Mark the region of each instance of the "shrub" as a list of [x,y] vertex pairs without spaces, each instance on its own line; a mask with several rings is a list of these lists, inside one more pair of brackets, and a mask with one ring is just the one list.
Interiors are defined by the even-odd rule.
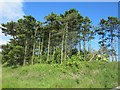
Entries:
[[70,59],[69,57],[68,61],[67,59],[66,62],[65,62],[67,66],[74,67],[74,66],[78,68],[78,67],[80,63],[80,61],[83,61],[83,56],[78,54],[76,55],[72,55]]

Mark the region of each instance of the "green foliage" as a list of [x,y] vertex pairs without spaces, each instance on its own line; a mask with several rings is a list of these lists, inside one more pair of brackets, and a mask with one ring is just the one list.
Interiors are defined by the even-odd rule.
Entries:
[[71,66],[71,67],[75,65],[77,67],[80,62],[83,61],[84,61],[84,59],[82,55],[79,55],[79,53],[76,55],[72,55],[71,58],[70,58],[65,62],[67,66]]
[[[36,20],[33,16],[29,15],[30,16],[22,16],[24,17],[15,22],[11,21],[6,23],[2,25],[8,29],[2,29],[2,31],[5,35],[9,35],[12,37],[7,45],[3,45],[2,48],[2,56],[3,56],[2,60],[3,64],[6,63],[10,66],[12,65],[15,66],[19,65],[23,66],[37,63],[58,64],[66,62],[70,63],[84,61],[96,60],[101,61],[105,61],[107,62],[110,55],[111,54],[112,55],[112,59],[116,58],[117,56],[113,41],[116,39],[118,31],[119,23],[120,21],[115,17],[108,17],[107,21],[106,19],[101,19],[97,29],[92,26],[92,22],[89,17],[84,17],[75,9],[72,9],[65,11],[65,13],[58,15],[53,12],[44,17],[45,21],[46,22],[41,22]],[[91,50],[90,43],[95,37],[96,33],[100,36],[99,40],[100,49],[98,50],[99,54],[103,56],[103,57],[93,57],[95,52]],[[107,57],[103,55],[105,55],[106,53]],[[79,46],[79,51],[78,49]],[[88,46],[88,51],[87,49]]]
[[22,65],[23,62],[21,60],[23,59],[22,55],[23,57],[23,50],[24,50],[22,46],[15,46],[11,44],[7,44],[7,45],[2,47],[4,47],[2,54],[3,54],[2,60],[4,64],[5,63],[7,62],[7,65],[11,66],[12,65],[18,65],[16,64],[21,65]]
[[97,33],[100,37],[99,44],[102,51],[102,53],[111,53],[112,58],[112,62],[114,60],[114,56],[116,56],[116,50],[114,46],[116,44],[112,43],[116,41],[113,41],[117,39],[114,39],[118,36],[119,32],[118,33],[119,29],[118,31],[119,27],[120,24],[118,23],[120,22],[118,18],[109,16],[107,20],[103,19],[101,19],[99,25],[99,29],[96,30]]

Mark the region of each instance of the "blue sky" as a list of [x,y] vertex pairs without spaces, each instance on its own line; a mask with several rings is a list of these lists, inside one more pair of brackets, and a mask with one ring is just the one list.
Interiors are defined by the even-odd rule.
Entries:
[[114,2],[109,3],[107,2],[93,2],[95,3],[91,2],[87,3],[89,2],[74,2],[76,3],[71,2],[67,3],[69,2],[48,2],[50,3],[42,2],[25,2],[24,5],[24,9],[23,9],[26,15],[33,15],[37,20],[44,21],[44,16],[45,16],[52,12],[57,13],[57,14],[64,13],[65,10],[69,10],[70,8],[74,8],[78,10],[81,14],[81,15],[86,16],[87,16],[94,22],[92,23],[96,25],[97,23],[98,25],[99,20],[102,18],[107,18],[109,16],[116,16],[117,18],[118,14],[118,3]]
[[[16,5],[15,9],[16,7],[17,9],[14,10],[14,7],[11,8],[12,14],[13,12],[15,13],[11,15],[14,15],[10,20],[11,20],[15,21],[14,20],[15,15],[18,14],[19,12],[19,16],[23,17],[21,16],[26,15],[30,15],[34,16],[37,20],[44,21],[44,17],[52,12],[59,14],[64,13],[64,11],[68,10],[72,8],[74,8],[79,11],[81,15],[85,17],[86,16],[88,16],[92,21],[93,25],[97,25],[99,22],[101,18],[107,19],[108,16],[114,16],[118,17],[118,3],[116,2],[110,2],[112,3],[108,2],[23,2],[18,4],[19,8],[18,9],[17,4],[15,3],[11,5],[12,6]],[[93,41],[92,42],[92,47],[96,49],[98,49],[98,43],[97,45],[98,39],[98,37],[95,37],[97,38]],[[10,9],[10,6],[10,4],[6,5],[3,6],[6,6],[6,11],[7,9],[7,8],[9,9]],[[7,38],[3,36],[2,35],[3,39],[4,40],[10,39],[8,38]],[[8,15],[9,18],[10,15],[9,14],[5,14],[6,12],[2,15]],[[4,19],[3,21],[6,19],[2,18]],[[9,6],[8,8],[7,6]],[[11,11],[9,10],[7,11]],[[11,14],[11,12],[9,13]]]
[[[52,12],[59,14],[64,13],[65,11],[70,9],[73,8],[77,9],[80,13],[81,15],[85,17],[86,16],[87,16],[92,20],[92,24],[95,25],[97,25],[99,22],[101,18],[107,19],[108,16],[114,16],[118,17],[118,3],[112,2],[111,3],[105,2],[88,2],[90,3],[86,2],[74,2],[76,3],[70,2],[48,2],[50,3],[42,2],[28,2],[24,3],[24,11],[26,15],[30,15],[34,16],[37,20],[44,21],[44,17]],[[97,41],[98,43],[98,37],[95,37],[97,38],[93,40],[92,43],[92,48],[97,49],[99,48]]]

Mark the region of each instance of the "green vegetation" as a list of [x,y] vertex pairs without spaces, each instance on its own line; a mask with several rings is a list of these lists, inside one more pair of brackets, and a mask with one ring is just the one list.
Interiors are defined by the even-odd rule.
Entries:
[[[84,17],[75,9],[70,9],[64,13],[59,15],[52,12],[47,16],[45,16],[45,22],[41,22],[36,20],[33,16],[22,16],[24,17],[15,22],[11,21],[3,24],[4,28],[2,28],[2,32],[6,35],[12,36],[11,37],[10,41],[5,45],[0,46],[2,50],[2,60],[0,57],[3,67],[3,79],[2,77],[3,83],[3,88],[13,88],[17,87],[20,88],[27,87],[36,88],[41,87],[39,88],[45,87],[49,88],[50,87],[70,87],[79,88],[77,87],[84,88],[111,88],[117,86],[118,77],[117,66],[117,55],[115,45],[116,45],[115,40],[117,40],[118,34],[118,29],[120,25],[120,20],[116,17],[108,16],[107,20],[101,19],[97,26],[93,26],[90,18],[86,16]],[[94,51],[91,45],[91,41],[95,39],[96,37],[99,38],[98,45],[99,43],[99,49]]]
[[7,67],[3,67],[3,80],[2,82],[3,86],[1,87],[6,88],[113,88],[117,86],[118,86],[118,63],[116,62],[103,62],[93,61],[91,62],[83,61],[77,64],[76,63],[72,64],[65,64],[65,63],[61,65],[57,64],[39,64],[27,66],[16,68]]
[[[50,64],[52,63],[57,64],[61,64],[72,57],[72,55],[80,54],[79,55],[78,57],[83,58],[79,60],[82,61],[87,61],[98,60],[96,55],[98,55],[102,56],[100,60],[106,60],[110,61],[109,57],[110,59],[111,57],[112,61],[117,61],[117,55],[114,41],[117,40],[120,22],[118,18],[109,16],[107,20],[103,19],[101,19],[99,24],[97,25],[99,26],[93,26],[91,21],[89,17],[84,17],[75,9],[70,9],[64,13],[59,15],[52,12],[47,16],[45,16],[45,22],[41,22],[36,20],[33,16],[25,16],[17,21],[15,22],[11,21],[4,24],[1,24],[7,29],[3,28],[2,31],[5,35],[9,35],[12,37],[7,45],[3,45],[1,46],[2,50],[2,55],[3,55],[2,59],[2,63],[6,63],[6,65],[11,66],[15,66],[19,65],[23,66],[28,65],[32,65],[38,63],[45,63]],[[99,50],[92,50],[91,43],[90,43],[96,36],[97,35],[98,35],[99,41],[98,43],[100,47]]]

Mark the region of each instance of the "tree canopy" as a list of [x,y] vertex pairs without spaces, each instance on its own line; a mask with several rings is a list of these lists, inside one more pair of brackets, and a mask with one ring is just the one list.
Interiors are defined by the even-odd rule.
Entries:
[[[116,17],[109,16],[107,20],[103,19],[101,19],[97,27],[92,25],[92,22],[88,16],[84,17],[75,9],[70,9],[64,13],[59,15],[52,12],[46,16],[45,17],[45,22],[38,21],[32,16],[22,16],[24,17],[15,22],[13,21],[2,24],[2,26],[6,27],[8,29],[2,29],[2,32],[6,35],[10,35],[11,37],[10,42],[5,45],[1,45],[2,51],[2,56],[3,54],[2,61],[3,63],[7,63],[7,65],[25,65],[39,63],[56,63],[61,64],[64,62],[68,62],[70,58],[72,58],[75,54],[77,58],[78,57],[77,61],[90,61],[94,59],[95,60],[101,60],[105,58],[110,58],[111,55],[112,57],[112,61],[117,60],[117,55],[114,40],[119,36],[118,34],[120,22],[118,18]],[[100,47],[98,51],[93,51],[90,44],[91,40],[94,40],[95,36],[98,35],[99,37],[99,41],[98,43]],[[101,59],[97,56],[95,56],[99,54],[102,56]],[[87,48],[88,45],[88,50]]]

